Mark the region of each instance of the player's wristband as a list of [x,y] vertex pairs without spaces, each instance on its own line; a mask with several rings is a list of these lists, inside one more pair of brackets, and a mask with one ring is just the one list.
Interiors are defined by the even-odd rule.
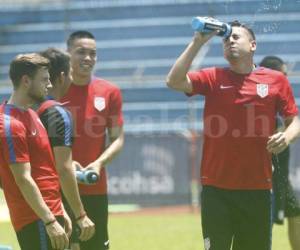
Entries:
[[86,216],[87,215],[86,212],[84,212],[81,214],[76,218],[75,219],[76,222],[80,220]]
[[54,220],[49,221],[45,223],[44,222],[45,227],[46,227],[56,222],[56,219],[52,219]]

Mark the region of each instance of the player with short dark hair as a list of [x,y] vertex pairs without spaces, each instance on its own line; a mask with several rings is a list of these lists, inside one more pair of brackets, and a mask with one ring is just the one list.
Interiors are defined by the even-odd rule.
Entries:
[[0,173],[3,189],[10,213],[13,226],[16,232],[19,244],[22,250],[55,249],[64,249],[68,247],[68,239],[63,227],[64,221],[61,201],[59,181],[47,133],[36,113],[29,108],[32,104],[45,98],[51,85],[48,72],[49,62],[47,59],[38,54],[29,54],[19,55],[10,63],[10,76],[14,86],[14,90],[9,100],[0,106]]
[[[122,148],[124,141],[122,106],[122,99],[120,89],[106,80],[93,76],[93,69],[96,63],[97,57],[96,41],[93,35],[87,31],[76,31],[70,35],[67,43],[69,52],[71,56],[71,65],[73,69],[73,81],[67,93],[60,101],[68,103],[66,105],[72,113],[75,121],[76,133],[76,139],[73,146],[73,155],[77,168],[83,171],[91,170],[99,173],[99,181],[94,185],[79,185],[82,202],[88,215],[95,224],[96,231],[94,236],[89,240],[85,242],[80,241],[80,250],[103,250],[109,248],[109,243],[107,227],[108,218],[107,184],[105,167],[115,156]],[[106,146],[106,132],[108,135],[110,144]]]
[[67,202],[66,206],[76,222],[73,229],[73,237],[77,232],[80,240],[85,241],[92,237],[95,231],[93,222],[87,216],[80,198],[75,173],[72,163],[72,148],[74,137],[72,114],[60,103],[56,101],[66,94],[72,81],[70,62],[70,58],[69,54],[55,48],[49,48],[46,50],[39,53],[50,61],[50,66],[49,72],[50,76],[50,80],[53,86],[49,91],[48,99],[40,103],[36,103],[35,107],[38,114],[47,131],[54,155],[57,170],[59,175],[62,191]]
[[[289,179],[289,163],[290,151],[288,147],[280,153],[272,156],[272,160],[274,168],[273,175],[273,192],[274,196],[273,217],[273,222],[277,224],[284,224],[284,217],[288,218],[288,232],[290,244],[293,250],[297,250],[300,249],[300,205],[298,200],[294,192],[293,188]],[[280,58],[276,56],[266,56],[261,60],[260,66],[268,68],[282,72],[285,75],[287,75],[287,66],[285,62]],[[278,131],[283,126],[282,122],[278,117],[277,122]]]
[[74,32],[71,34],[70,35],[67,41],[67,46],[68,50],[72,47],[74,46],[74,42],[78,39],[88,39],[95,40],[95,38],[93,34],[87,31],[83,30],[79,30],[79,31]]
[[[253,56],[256,49],[256,43],[253,31],[248,27],[235,21],[232,25],[232,33],[223,40],[223,50],[225,59],[229,62],[229,67],[213,67],[200,69],[199,71],[189,72],[191,64],[201,47],[219,32],[203,33],[195,32],[193,39],[184,52],[180,55],[167,76],[167,86],[190,95],[200,94],[205,96],[204,118],[204,140],[200,179],[202,184],[201,203],[202,226],[205,249],[216,250],[271,250],[271,196],[272,180],[271,153],[278,153],[286,148],[300,133],[300,122],[297,116],[298,111],[289,82],[283,74],[264,68],[256,67],[253,61]],[[275,132],[275,116],[278,112],[283,116],[286,124],[286,129],[281,132]]]
[[287,67],[283,60],[280,58],[276,56],[267,56],[263,58],[259,65],[262,67],[264,67],[279,71],[283,73],[285,75],[287,75]]

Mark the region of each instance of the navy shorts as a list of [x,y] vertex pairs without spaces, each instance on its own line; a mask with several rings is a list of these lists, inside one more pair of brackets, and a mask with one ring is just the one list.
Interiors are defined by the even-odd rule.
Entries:
[[271,250],[271,245],[272,226],[271,217],[271,194],[270,190],[232,190],[222,189],[210,186],[203,186],[201,194],[201,206],[202,228],[205,249],[214,250]]
[[[34,222],[27,225],[23,227],[20,231],[16,232],[17,238],[21,249],[24,250],[53,250],[50,239],[49,239],[44,223],[40,220],[38,220]],[[64,221],[63,217],[57,217],[57,220],[63,227]]]
[[72,215],[73,227],[73,231],[71,239],[71,243],[80,243],[80,250],[105,250],[109,249],[108,226],[108,199],[107,195],[81,195],[81,199],[85,210],[88,216],[95,224],[95,233],[93,237],[89,240],[82,243],[78,238],[80,234],[80,230],[78,226],[74,221],[74,217]]

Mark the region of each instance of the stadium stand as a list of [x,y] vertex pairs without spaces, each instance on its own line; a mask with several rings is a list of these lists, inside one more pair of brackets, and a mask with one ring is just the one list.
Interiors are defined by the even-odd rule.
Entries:
[[[65,48],[63,41],[69,33],[78,29],[86,29],[94,33],[97,39],[99,60],[95,73],[116,83],[122,88],[124,99],[124,111],[126,122],[125,131],[170,130],[202,129],[197,121],[201,119],[203,98],[195,97],[186,103],[187,97],[167,90],[164,83],[165,77],[175,59],[190,40],[192,36],[192,31],[190,27],[191,18],[198,15],[213,16],[224,21],[238,19],[251,25],[257,34],[258,47],[255,59],[257,63],[266,55],[275,54],[285,59],[289,64],[291,72],[290,77],[299,105],[300,63],[300,33],[299,29],[300,21],[300,2],[291,0],[281,1],[239,0],[226,1],[222,0],[213,1],[207,0],[198,1],[194,0],[138,0],[67,1],[44,1],[38,4],[30,5],[25,1],[15,5],[9,5],[1,4],[0,37],[0,94],[3,98],[9,89],[8,78],[8,63],[16,54],[41,50],[51,46]],[[193,68],[215,65],[223,66],[227,63],[222,56],[221,38],[215,38],[199,55],[193,64]]]

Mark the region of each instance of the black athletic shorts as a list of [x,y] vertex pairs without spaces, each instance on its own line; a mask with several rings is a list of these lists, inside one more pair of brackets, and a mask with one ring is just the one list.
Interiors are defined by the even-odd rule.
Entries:
[[279,195],[278,190],[274,190],[273,195],[273,222],[277,224],[283,224],[284,222],[284,218],[286,217],[288,218],[293,217],[300,216],[300,206],[299,201],[295,194],[290,182],[288,181],[287,185],[284,190],[284,194]]
[[284,217],[293,217],[300,216],[300,204],[295,194],[291,184],[289,180],[289,173],[288,169],[289,165],[289,156],[290,152],[288,147],[284,151],[277,155],[272,155],[272,162],[274,167],[273,176],[273,222],[277,224],[284,224]]
[[203,186],[201,194],[201,206],[202,228],[205,250],[271,250],[271,235],[272,231],[271,212],[271,194],[270,190],[232,190],[222,189],[210,186]]
[[107,195],[81,195],[81,199],[85,210],[88,216],[95,224],[95,233],[93,237],[89,240],[82,243],[78,238],[80,234],[80,230],[78,226],[74,221],[74,216],[73,219],[73,232],[71,238],[71,243],[80,243],[80,250],[105,250],[109,249],[108,226],[108,200]]
[[[52,245],[51,247],[51,242],[46,231],[45,225],[44,225],[43,221],[39,220],[36,221],[27,225],[23,227],[20,231],[16,232],[17,237],[21,250],[53,250]],[[64,221],[63,217],[56,217],[58,221],[62,226],[64,225]]]

